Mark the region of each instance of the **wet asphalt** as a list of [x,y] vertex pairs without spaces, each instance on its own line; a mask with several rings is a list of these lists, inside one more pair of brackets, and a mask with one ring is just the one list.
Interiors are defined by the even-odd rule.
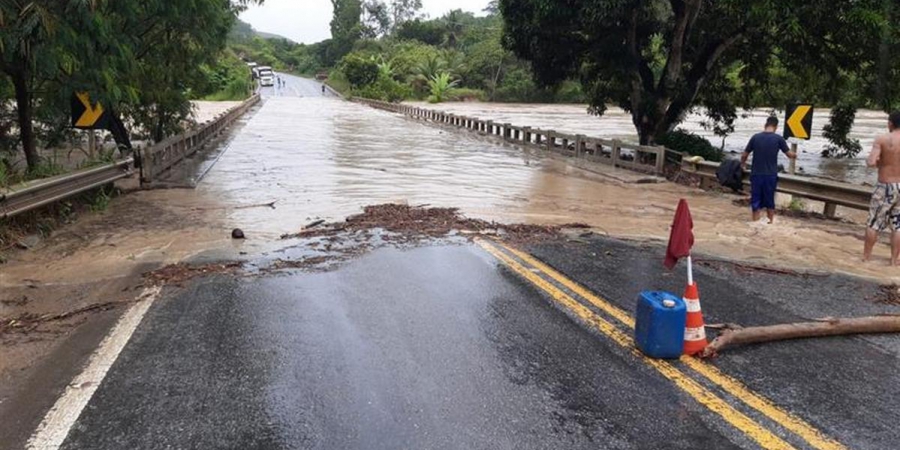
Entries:
[[[178,448],[290,449],[513,448],[707,449],[758,448],[755,443],[604,336],[585,330],[543,295],[476,246],[442,245],[403,250],[384,248],[325,273],[284,272],[263,277],[211,277],[170,292],[156,302],[65,441],[65,449]],[[875,449],[898,448],[898,357],[889,344],[861,338],[840,338],[735,349],[715,361],[720,368],[851,448]],[[589,244],[555,242],[531,248],[535,254],[630,311],[637,292],[647,288],[676,290],[679,278],[660,270],[661,248],[597,239]],[[774,295],[798,305],[872,288],[859,281],[838,278],[808,279],[766,274],[737,279],[730,268],[701,268],[697,271],[711,320],[726,320],[749,324],[796,319],[801,314],[766,298],[786,284],[797,284],[796,290]],[[772,429],[800,449],[804,444],[771,424]]]
[[540,294],[498,266],[490,256],[473,247],[450,246],[409,250],[383,249],[334,271],[320,274],[295,273],[255,279],[210,278],[159,302],[153,307],[70,434],[65,449],[162,448],[445,449],[466,448],[736,448],[748,441],[647,369],[633,363],[626,354],[602,342],[552,307]]

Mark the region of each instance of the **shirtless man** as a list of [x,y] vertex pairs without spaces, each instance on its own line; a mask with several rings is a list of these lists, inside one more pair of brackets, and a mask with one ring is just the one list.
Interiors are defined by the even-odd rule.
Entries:
[[867,162],[868,166],[878,168],[879,180],[872,197],[866,232],[863,261],[869,261],[879,233],[887,228],[892,231],[891,240],[892,251],[891,266],[898,266],[900,261],[900,110],[890,114],[888,127],[889,133],[877,138]]

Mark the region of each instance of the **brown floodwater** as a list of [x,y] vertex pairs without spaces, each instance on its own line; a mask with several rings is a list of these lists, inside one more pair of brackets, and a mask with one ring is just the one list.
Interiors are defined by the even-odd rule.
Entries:
[[[899,279],[897,270],[886,267],[888,248],[882,244],[876,249],[877,262],[865,265],[859,262],[862,226],[858,223],[782,218],[773,226],[748,222],[749,211],[731,204],[735,198],[668,183],[645,184],[642,176],[622,170],[570,160],[535,149],[526,150],[471,133],[426,125],[401,116],[334,99],[315,97],[270,97],[236,134],[196,188],[137,192],[116,200],[110,210],[69,227],[66,233],[82,238],[79,244],[51,241],[45,250],[23,253],[4,267],[1,284],[16,284],[27,278],[58,283],[82,281],[87,277],[115,277],[144,263],[174,262],[209,252],[225,257],[269,252],[287,244],[279,239],[282,234],[296,232],[315,219],[340,220],[367,205],[388,202],[460,208],[467,215],[490,220],[547,224],[586,223],[600,233],[622,238],[664,241],[679,198],[688,198],[694,214],[698,252],[753,262],[803,269],[828,270],[882,279]],[[231,228],[242,228],[250,239],[236,243],[229,238]],[[564,116],[557,122],[522,121],[533,125],[563,129]],[[843,218],[860,222],[860,213],[838,209]],[[622,136],[630,131],[624,124]]]
[[[447,112],[493,120],[499,122],[604,138],[638,141],[629,114],[618,108],[610,108],[604,116],[598,117],[587,114],[587,105],[513,104],[485,103],[447,103],[435,105],[420,102],[416,105],[442,110]],[[805,174],[854,183],[875,183],[876,173],[866,167],[865,161],[876,136],[887,132],[887,115],[879,111],[863,110],[859,111],[850,136],[860,141],[863,150],[857,157],[849,159],[831,159],[821,157],[821,152],[830,143],[823,136],[823,128],[829,121],[830,109],[815,109],[812,140],[798,142],[799,157],[798,170]],[[772,113],[772,109],[758,109],[750,111],[742,111],[735,124],[735,131],[725,139],[718,137],[704,126],[706,119],[702,114],[691,114],[679,128],[704,136],[714,145],[734,154],[742,152],[751,136],[762,129],[767,117]],[[783,124],[785,111],[776,111]],[[787,164],[787,160],[782,157],[782,163]]]

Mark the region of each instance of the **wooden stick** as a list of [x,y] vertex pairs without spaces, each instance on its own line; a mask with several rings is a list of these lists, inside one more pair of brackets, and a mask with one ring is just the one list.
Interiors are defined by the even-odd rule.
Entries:
[[827,318],[812,322],[785,324],[771,326],[753,327],[735,329],[727,328],[701,353],[702,358],[713,357],[726,348],[742,345],[787,340],[818,337],[865,334],[900,333],[900,316],[874,316],[857,318]]

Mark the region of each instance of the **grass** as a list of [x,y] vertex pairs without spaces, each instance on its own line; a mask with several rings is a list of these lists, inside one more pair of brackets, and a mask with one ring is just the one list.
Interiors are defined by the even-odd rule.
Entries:
[[801,212],[805,211],[806,205],[803,199],[798,198],[794,197],[791,201],[788,207],[789,210],[795,212]]
[[88,201],[89,207],[92,212],[98,212],[105,211],[108,207],[115,191],[115,188],[111,186],[105,186],[89,194],[89,198]]

